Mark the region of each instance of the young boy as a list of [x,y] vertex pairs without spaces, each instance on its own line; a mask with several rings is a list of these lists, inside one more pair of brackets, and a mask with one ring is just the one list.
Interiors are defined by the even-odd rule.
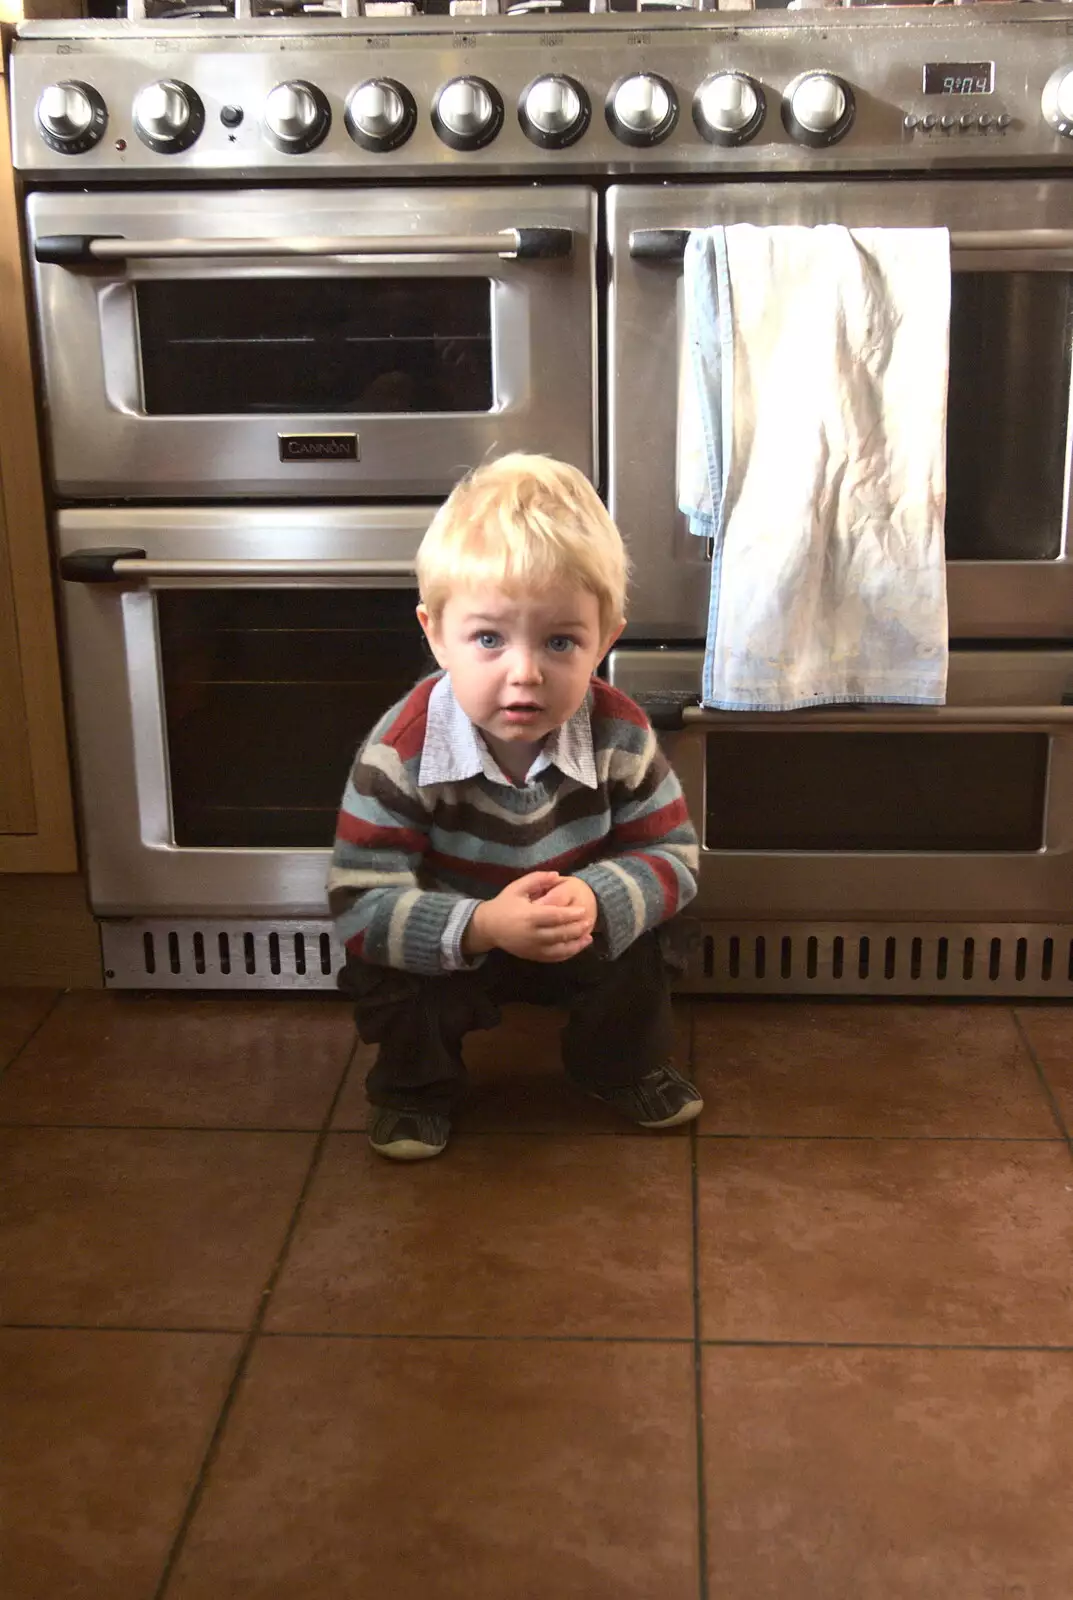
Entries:
[[418,551],[419,620],[442,672],[423,680],[379,721],[355,759],[340,813],[328,889],[363,1039],[381,1046],[367,1080],[373,1149],[389,1158],[411,1161],[440,1154],[449,1140],[451,1104],[465,1077],[460,1045],[467,1031],[495,1026],[501,999],[521,999],[568,1008],[561,1049],[568,1078],[646,1128],[670,1128],[698,1116],[703,1104],[695,1088],[670,1067],[670,990],[656,930],[696,894],[697,843],[680,788],[640,707],[591,674],[623,628],[627,562],[621,537],[591,485],[577,470],[547,458],[514,454],[482,467],[458,485],[432,522]]

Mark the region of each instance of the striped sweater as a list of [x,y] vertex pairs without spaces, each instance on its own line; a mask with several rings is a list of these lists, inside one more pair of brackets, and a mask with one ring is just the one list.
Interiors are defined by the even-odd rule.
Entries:
[[541,869],[579,876],[591,886],[599,906],[598,928],[613,959],[641,934],[667,920],[696,895],[698,845],[680,787],[642,710],[628,697],[601,680],[592,679],[588,699],[596,787],[583,784],[551,764],[519,786],[494,781],[483,772],[459,782],[419,783],[431,694],[441,674],[421,682],[381,718],[357,754],[343,797],[328,885],[331,912],[347,952],[366,961],[428,975],[453,970],[444,948],[450,924],[461,933],[468,918],[462,905],[491,899],[513,879]]

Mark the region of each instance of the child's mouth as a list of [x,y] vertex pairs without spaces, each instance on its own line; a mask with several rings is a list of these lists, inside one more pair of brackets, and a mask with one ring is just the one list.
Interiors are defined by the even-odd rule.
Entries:
[[536,720],[542,713],[541,708],[533,703],[517,703],[503,708],[502,714],[508,721],[521,724]]

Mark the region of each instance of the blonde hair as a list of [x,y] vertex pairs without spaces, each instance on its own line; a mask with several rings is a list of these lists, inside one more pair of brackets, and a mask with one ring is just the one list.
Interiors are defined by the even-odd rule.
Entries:
[[588,479],[576,468],[545,456],[514,452],[478,467],[456,486],[431,523],[415,556],[420,596],[431,617],[437,620],[449,595],[460,587],[490,585],[511,593],[539,591],[563,580],[580,586],[597,597],[602,631],[608,632],[624,618],[628,560],[621,535]]

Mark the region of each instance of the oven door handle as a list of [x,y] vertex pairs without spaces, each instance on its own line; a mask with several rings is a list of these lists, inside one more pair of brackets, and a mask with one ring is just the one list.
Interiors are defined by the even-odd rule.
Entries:
[[147,559],[144,549],[124,547],[80,550],[61,556],[59,563],[60,576],[66,581],[87,584],[115,583],[148,578],[249,580],[254,583],[270,579],[341,580],[349,579],[366,580],[384,577],[414,579],[413,560],[375,559],[329,560]]
[[394,258],[494,256],[507,260],[562,259],[572,254],[573,230],[567,227],[513,227],[486,234],[398,235],[339,237],[281,237],[129,239],[119,235],[87,235],[69,234],[38,237],[33,248],[37,263],[71,267],[138,259],[196,259],[290,257],[389,257]]
[[679,726],[713,730],[825,732],[976,732],[998,729],[1026,732],[1073,728],[1073,705],[1046,706],[986,705],[913,707],[895,706],[888,710],[856,713],[845,707],[793,712],[756,713],[733,711],[711,711],[694,704],[681,707]]
[[[1025,229],[1024,230],[958,231],[950,234],[951,252],[1000,252],[1004,251],[1073,252],[1073,230]],[[631,259],[655,262],[681,263],[690,232],[688,228],[633,229],[629,236],[629,254]]]

